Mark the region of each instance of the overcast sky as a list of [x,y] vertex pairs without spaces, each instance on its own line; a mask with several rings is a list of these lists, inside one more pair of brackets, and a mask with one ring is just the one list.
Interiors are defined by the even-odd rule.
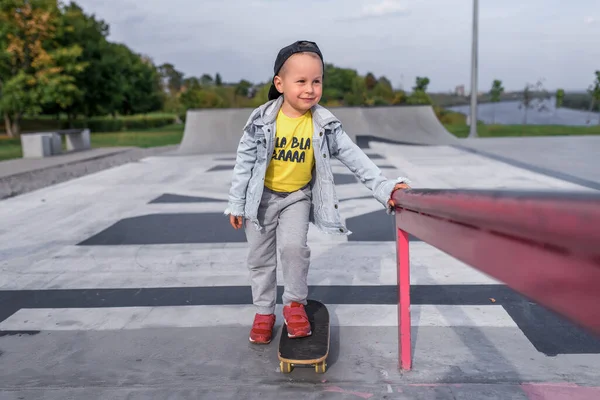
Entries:
[[[416,76],[429,76],[431,91],[448,91],[463,83],[469,91],[472,11],[472,0],[142,0],[77,0],[87,13],[92,13],[110,25],[109,40],[124,43],[135,51],[150,56],[157,65],[168,61],[188,76],[220,73],[225,81],[238,81],[243,78],[255,82],[270,80],[275,56],[280,48],[296,40],[303,39],[316,41],[323,51],[326,62],[355,69],[362,75],[371,70],[376,76],[385,75],[395,87],[412,88]],[[600,68],[600,0],[480,0],[479,70],[479,89],[487,91],[494,78],[501,79],[508,90],[521,89],[527,81],[533,83],[539,78],[545,78],[546,88],[585,89],[593,80],[593,71]]]

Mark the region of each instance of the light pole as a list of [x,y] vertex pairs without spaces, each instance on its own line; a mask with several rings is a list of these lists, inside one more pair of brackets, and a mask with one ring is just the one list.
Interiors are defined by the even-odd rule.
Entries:
[[477,83],[478,51],[478,0],[473,0],[472,43],[471,84],[471,95],[470,118],[470,131],[468,137],[477,137]]

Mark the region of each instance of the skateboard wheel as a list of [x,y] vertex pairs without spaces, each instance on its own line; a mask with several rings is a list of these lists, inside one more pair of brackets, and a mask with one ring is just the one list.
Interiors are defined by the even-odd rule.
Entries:
[[315,364],[315,369],[316,373],[325,373],[326,369],[326,362],[324,361],[320,362],[322,363]]
[[285,363],[287,362],[280,361],[280,369],[282,373],[291,373],[291,372],[293,369],[292,365],[289,363]]

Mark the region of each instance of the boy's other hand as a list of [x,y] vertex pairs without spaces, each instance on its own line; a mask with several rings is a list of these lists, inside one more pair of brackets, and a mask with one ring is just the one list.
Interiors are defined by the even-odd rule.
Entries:
[[242,216],[238,216],[230,215],[230,223],[235,230],[242,228],[243,224],[243,218]]
[[390,196],[390,201],[389,199],[388,204],[390,207],[394,207],[396,205],[391,197],[396,190],[403,189],[410,189],[410,186],[407,184],[403,183],[399,183],[398,185],[397,183],[392,191],[392,193]]

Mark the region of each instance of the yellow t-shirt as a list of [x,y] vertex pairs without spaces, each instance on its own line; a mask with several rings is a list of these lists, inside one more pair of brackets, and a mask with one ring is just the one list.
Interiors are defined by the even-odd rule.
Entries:
[[314,155],[312,143],[313,129],[313,123],[312,114],[310,110],[301,117],[293,118],[288,117],[280,109],[276,122],[276,133],[274,150],[265,178],[265,184],[269,189],[280,192],[292,192],[300,189],[311,181],[314,162]]

